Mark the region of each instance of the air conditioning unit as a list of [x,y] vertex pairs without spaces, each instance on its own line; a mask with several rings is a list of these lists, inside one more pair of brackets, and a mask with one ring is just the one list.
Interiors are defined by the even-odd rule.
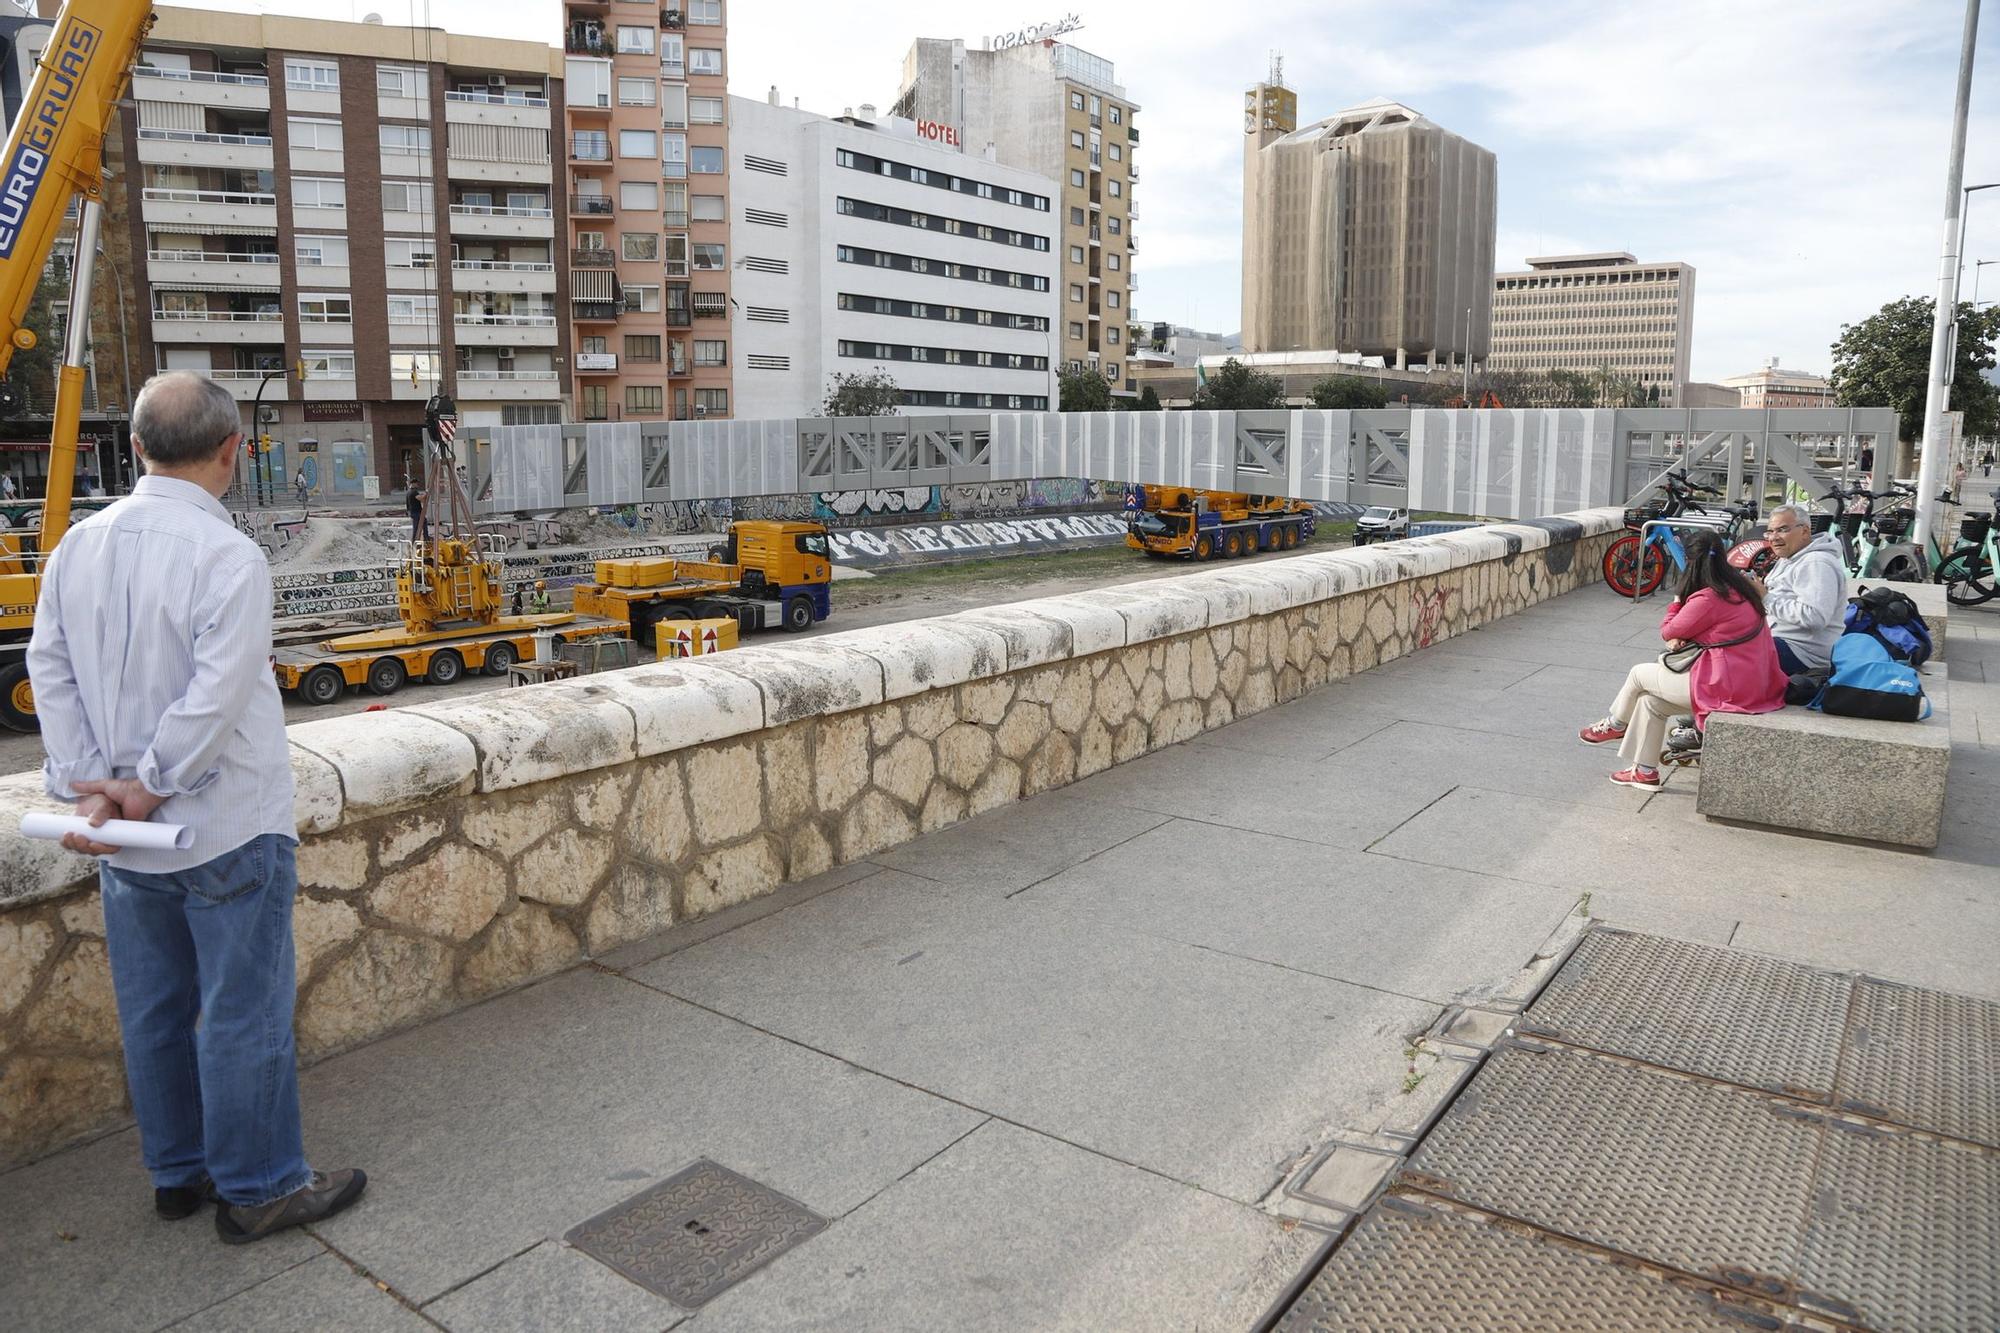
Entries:
[[506,89],[508,81],[505,75],[497,74],[492,74],[487,77],[487,86],[491,89]]
[[497,359],[503,361],[512,361],[515,356],[515,349],[512,347],[497,347],[495,351]]
[[708,408],[704,405],[697,404],[693,409],[695,417],[706,417]]

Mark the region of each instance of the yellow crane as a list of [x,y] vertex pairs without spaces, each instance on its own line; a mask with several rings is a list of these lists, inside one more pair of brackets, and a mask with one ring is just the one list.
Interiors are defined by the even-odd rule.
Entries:
[[103,140],[153,17],[145,0],[69,0],[63,6],[0,158],[0,374],[4,374],[15,352],[36,346],[36,335],[23,323],[46,263],[73,200],[79,200],[67,330],[57,385],[45,495],[39,532],[7,539],[7,573],[0,573],[0,722],[16,730],[35,730],[32,690],[24,661],[39,592],[41,565],[68,529],[83,394],[92,279],[101,220]]

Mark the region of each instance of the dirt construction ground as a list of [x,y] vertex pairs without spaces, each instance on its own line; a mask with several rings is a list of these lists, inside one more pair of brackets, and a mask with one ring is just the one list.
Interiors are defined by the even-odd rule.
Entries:
[[[983,561],[893,570],[869,576],[838,579],[832,591],[832,616],[801,637],[951,613],[976,607],[1018,601],[1143,580],[1178,576],[1207,566],[1147,558],[1121,545],[1072,551],[1005,556]],[[38,768],[44,756],[39,736],[0,732],[0,774]],[[287,723],[362,711],[385,700],[361,691],[350,691],[338,702],[321,708],[286,698]],[[436,687],[414,683],[391,699],[398,704],[507,687],[505,679],[470,675],[450,687]],[[1334,529],[1322,528],[1320,537],[1299,553],[1346,544],[1346,524]],[[1284,559],[1286,555],[1264,554],[1250,560]]]

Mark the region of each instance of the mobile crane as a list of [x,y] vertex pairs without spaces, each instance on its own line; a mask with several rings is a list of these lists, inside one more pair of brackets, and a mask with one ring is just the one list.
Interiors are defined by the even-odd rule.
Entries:
[[23,322],[71,201],[81,198],[62,363],[57,379],[46,489],[39,532],[9,539],[7,572],[0,574],[0,722],[17,731],[36,730],[32,688],[24,662],[41,581],[41,566],[68,528],[83,395],[91,286],[101,220],[103,139],[153,18],[146,0],[69,0],[60,11],[0,160],[0,374],[4,374],[16,351],[34,348],[38,338]]
[[1311,538],[1316,530],[1316,516],[1309,503],[1272,496],[1147,485],[1140,488],[1140,507],[1128,517],[1127,545],[1152,557],[1174,557],[1204,560],[1218,557],[1233,558],[1266,550],[1290,549]]
[[628,633],[625,621],[561,612],[518,615],[503,614],[502,566],[497,538],[477,532],[469,498],[459,477],[454,448],[458,415],[451,397],[440,390],[426,404],[424,463],[425,522],[419,537],[397,544],[396,580],[399,624],[307,645],[277,649],[272,664],[280,687],[309,704],[331,704],[354,685],[380,696],[394,693],[415,676],[440,686],[458,681],[468,669],[498,676],[533,651],[537,631],[554,631],[557,642]]
[[731,524],[726,543],[710,550],[707,561],[684,561],[667,558],[608,559],[596,562],[594,583],[578,587],[573,601],[577,610],[620,620],[630,626],[631,638],[653,647],[661,621],[734,619],[739,632],[778,626],[789,632],[802,632],[830,614],[831,559],[825,526],[815,522],[746,520]]

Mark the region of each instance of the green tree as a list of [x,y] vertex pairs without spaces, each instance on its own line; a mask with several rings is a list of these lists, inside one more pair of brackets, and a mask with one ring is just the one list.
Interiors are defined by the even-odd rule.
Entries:
[[38,342],[32,349],[15,349],[6,378],[14,388],[19,404],[15,417],[52,410],[61,355],[62,330],[55,323],[52,305],[68,298],[67,278],[56,274],[52,265],[44,268],[22,325],[33,332]]
[[1086,364],[1078,364],[1061,369],[1058,378],[1060,411],[1097,412],[1112,410],[1113,405],[1109,382],[1096,367]]
[[[1844,325],[1832,349],[1832,381],[1838,405],[1848,407],[1891,407],[1899,413],[1902,439],[1915,440],[1922,436],[1935,303],[1932,298],[1907,297],[1891,302],[1857,324]],[[1964,411],[1964,434],[1968,437],[1992,435],[2000,426],[2000,391],[1980,373],[1996,365],[1993,342],[2000,333],[2000,308],[1975,309],[1961,301],[1958,310],[1958,336],[1950,399],[1951,410]]]
[[1386,407],[1389,400],[1388,390],[1382,381],[1349,375],[1338,375],[1325,378],[1317,382],[1310,391],[1313,407],[1325,410],[1350,409],[1373,409]]
[[1638,381],[1621,375],[1606,363],[1599,366],[1590,376],[1594,398],[1592,406],[1607,408],[1624,408],[1645,406],[1645,391]]
[[874,371],[832,375],[829,380],[829,388],[822,406],[822,414],[828,416],[864,416],[895,415],[902,400],[901,389],[887,371]]
[[1282,382],[1276,377],[1245,366],[1232,356],[1195,391],[1193,408],[1207,410],[1258,410],[1281,409],[1285,406]]
[[1158,394],[1153,385],[1149,383],[1143,386],[1138,397],[1137,410],[1146,411],[1157,411],[1162,410],[1162,404]]

